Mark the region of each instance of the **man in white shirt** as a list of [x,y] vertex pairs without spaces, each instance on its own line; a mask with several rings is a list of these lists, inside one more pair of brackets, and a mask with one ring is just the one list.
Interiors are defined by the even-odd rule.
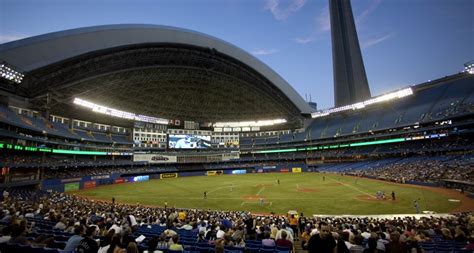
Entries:
[[224,226],[223,225],[219,225],[221,226],[218,226],[218,230],[216,234],[216,238],[219,239],[224,238],[225,233],[224,229],[225,230]]

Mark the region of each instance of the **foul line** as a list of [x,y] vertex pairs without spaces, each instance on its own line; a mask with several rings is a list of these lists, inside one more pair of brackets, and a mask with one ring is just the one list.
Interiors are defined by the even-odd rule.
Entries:
[[[304,197],[300,198],[290,197],[272,197],[270,198],[266,197],[265,200],[334,200],[334,197]],[[215,200],[241,200],[246,198],[244,197],[213,197],[208,195],[208,199]],[[162,200],[169,199],[168,197],[162,196],[143,196],[139,198],[145,199],[149,199],[156,200],[154,199]],[[199,197],[174,197],[174,199],[191,200],[199,200],[204,198],[201,196]],[[259,199],[253,199],[256,201]]]
[[263,192],[265,189],[265,187],[262,187],[257,193],[256,195],[259,196],[261,192]]
[[359,192],[369,196],[372,198],[376,198],[376,197],[372,195],[357,188],[351,185],[349,185],[338,180],[332,178],[328,178],[339,183],[345,186],[353,189]]
[[[244,206],[246,204],[253,204],[262,205],[262,203],[258,202],[249,202],[243,201],[240,206]],[[264,202],[263,205],[267,205],[272,206],[272,203],[274,202]]]
[[230,188],[237,188],[234,186],[238,186],[236,185],[226,185],[228,186],[223,186],[215,188],[214,189],[207,192],[207,194],[217,191],[221,189]]

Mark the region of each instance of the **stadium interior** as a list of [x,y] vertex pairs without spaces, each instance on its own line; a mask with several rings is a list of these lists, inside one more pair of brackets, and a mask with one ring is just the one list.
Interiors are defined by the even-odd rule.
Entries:
[[[332,234],[339,247],[344,244],[350,252],[375,246],[381,252],[408,252],[411,248],[430,252],[474,252],[474,220],[471,209],[439,216],[435,215],[374,218],[370,217],[303,216],[280,214],[257,214],[244,211],[201,210],[161,205],[147,206],[89,199],[73,194],[81,190],[148,180],[163,180],[167,177],[203,176],[215,174],[286,173],[323,173],[373,179],[380,181],[457,190],[471,201],[474,196],[474,75],[468,71],[407,87],[402,96],[396,91],[378,96],[369,101],[325,111],[312,108],[276,73],[242,50],[210,36],[173,28],[128,26],[85,28],[39,36],[1,45],[2,75],[0,82],[0,188],[3,193],[0,220],[2,230],[0,252],[73,252],[72,239],[79,236],[98,240],[101,248],[123,247],[130,252],[153,252],[158,249],[164,252],[297,252],[313,247],[308,242],[313,234],[330,225]],[[113,33],[117,30],[127,33],[157,33],[161,39],[147,38],[153,42],[129,41]],[[85,41],[73,51],[59,45],[65,42]],[[109,35],[91,39],[91,30]],[[388,251],[394,244],[401,245],[405,251]],[[277,244],[265,245],[271,237]]]

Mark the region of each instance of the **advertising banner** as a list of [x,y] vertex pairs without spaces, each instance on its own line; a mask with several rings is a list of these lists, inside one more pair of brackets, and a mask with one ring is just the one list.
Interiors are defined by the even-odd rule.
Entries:
[[301,167],[293,167],[292,170],[293,173],[301,173],[302,171]]
[[125,181],[125,179],[123,178],[118,178],[114,180],[114,184],[118,184],[126,182]]
[[213,176],[220,175],[224,174],[222,170],[218,170],[216,171],[207,171],[207,176]]
[[245,174],[248,172],[244,169],[242,170],[232,170],[231,174]]
[[80,187],[80,183],[78,182],[74,182],[76,183],[68,183],[64,184],[64,190],[65,192],[79,190]]
[[134,154],[133,157],[133,161],[135,162],[139,162],[158,163],[176,163],[177,161],[177,156],[173,156],[157,154]]
[[84,189],[95,188],[96,186],[96,181],[87,181],[85,182],[84,183],[83,187]]
[[164,174],[160,174],[160,179],[175,178],[179,177],[178,176],[178,173],[162,173]]
[[142,176],[138,176],[132,177],[134,178],[130,181],[135,182],[148,181],[149,179],[149,175],[140,175]]

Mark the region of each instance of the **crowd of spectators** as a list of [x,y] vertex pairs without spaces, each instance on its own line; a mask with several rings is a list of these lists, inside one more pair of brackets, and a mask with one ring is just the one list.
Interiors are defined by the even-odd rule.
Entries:
[[436,111],[431,113],[428,118],[432,120],[435,119],[448,118],[456,115],[460,115],[474,112],[474,103],[469,101],[469,102],[464,103],[460,100],[455,100],[457,101],[450,101],[452,102],[447,105],[443,106],[440,106]]
[[[392,218],[347,217],[343,218],[329,217],[305,217],[302,213],[299,219],[282,215],[254,215],[247,212],[231,212],[204,210],[147,207],[138,205],[128,205],[90,200],[80,197],[60,193],[26,192],[17,193],[13,191],[4,198],[0,210],[0,223],[3,227],[0,242],[8,242],[27,245],[37,244],[55,248],[55,237],[43,231],[52,231],[68,237],[63,247],[68,250],[78,248],[87,248],[92,250],[87,252],[134,252],[164,248],[180,251],[187,247],[193,247],[198,243],[207,245],[217,252],[223,252],[226,247],[242,247],[248,249],[257,242],[262,247],[293,248],[296,243],[310,252],[362,252],[421,252],[422,244],[441,240],[451,243],[460,249],[474,250],[474,218],[471,213],[461,213],[446,217],[422,217],[418,219],[414,217]],[[153,234],[147,233],[147,240],[135,240],[141,233],[152,227],[162,227],[159,233]],[[180,231],[188,231],[190,236],[186,242],[180,241]],[[34,221],[42,224],[41,228]]]
[[166,171],[173,171],[173,167],[157,167],[153,166],[149,167],[145,166],[121,166],[117,167],[91,167],[70,169],[66,168],[60,169],[49,169],[45,171],[43,178],[46,179],[53,179],[72,178],[88,176],[95,176],[117,174],[115,173],[124,174],[129,174],[152,173],[156,173]]
[[401,183],[405,183],[411,181],[433,183],[439,183],[445,180],[455,180],[467,182],[474,182],[474,156],[468,155],[461,159],[445,160],[429,159],[431,158],[423,159],[418,158],[414,159],[407,159],[394,162],[377,167],[359,170],[348,170],[344,172],[361,176],[366,176],[378,178]]
[[19,165],[26,165],[35,164],[36,166],[42,162],[41,157],[36,156],[18,155],[14,155],[3,153],[0,157],[0,166],[5,167],[3,166],[9,167],[13,167]]
[[87,166],[96,167],[118,165],[132,165],[133,161],[129,157],[126,159],[122,159],[118,158],[114,159],[109,159],[105,158],[95,159],[91,157],[82,157],[74,159],[75,158],[64,156],[37,156],[29,154],[17,154],[5,153],[0,156],[0,166],[4,167],[4,166],[12,168],[19,167],[35,167],[58,168],[70,168],[85,167]]

